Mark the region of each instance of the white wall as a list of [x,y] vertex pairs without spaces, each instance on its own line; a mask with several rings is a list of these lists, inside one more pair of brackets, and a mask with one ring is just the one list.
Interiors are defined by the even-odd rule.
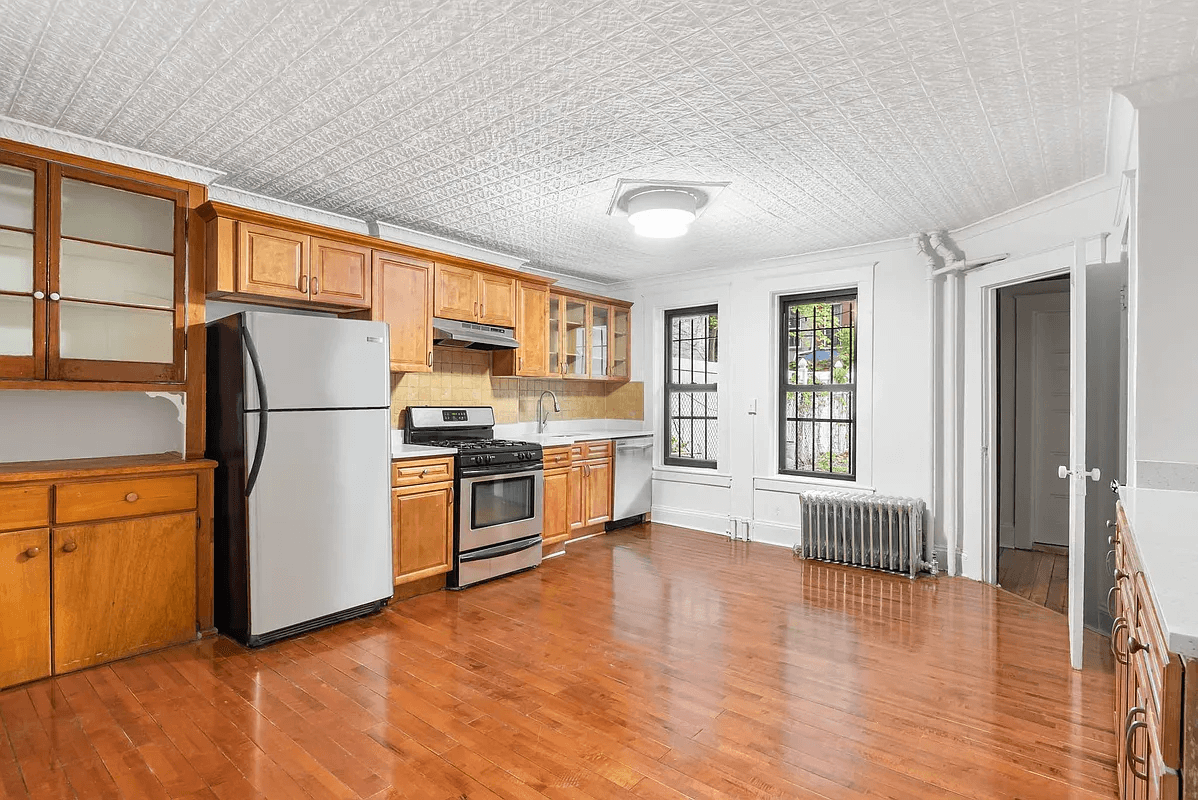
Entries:
[[[907,239],[738,267],[645,280],[630,284],[624,294],[634,300],[635,353],[634,378],[646,382],[646,425],[657,431],[658,468],[654,477],[654,520],[719,533],[730,531],[730,518],[751,520],[753,539],[787,546],[798,542],[796,493],[806,488],[834,486],[891,495],[930,498],[930,436],[944,438],[946,448],[954,446],[941,430],[931,430],[926,262]],[[778,475],[776,448],[777,296],[856,285],[861,294],[858,480],[850,484]],[[689,470],[661,466],[665,309],[718,303],[720,318],[722,384],[719,393],[721,440],[717,470]],[[1005,252],[1018,259],[1112,230],[1119,193],[1118,177],[1095,180],[953,233],[969,259]],[[960,453],[960,475],[941,475],[941,493],[954,492],[954,526],[934,518],[935,546],[941,565],[981,579],[980,537],[965,534],[978,527],[967,506],[965,482],[978,469]],[[952,392],[962,426],[970,423],[965,408],[967,391]],[[972,313],[968,298],[962,297],[961,340],[964,344],[964,315]],[[963,375],[965,359],[979,357],[963,350],[956,356]],[[747,411],[756,399],[758,414]]]
[[1198,318],[1198,261],[1193,244],[1198,224],[1198,112],[1198,101],[1188,101],[1139,109],[1139,134],[1135,251],[1132,261],[1134,352],[1129,368],[1135,391],[1131,460],[1135,485],[1146,488],[1171,488],[1198,491]]

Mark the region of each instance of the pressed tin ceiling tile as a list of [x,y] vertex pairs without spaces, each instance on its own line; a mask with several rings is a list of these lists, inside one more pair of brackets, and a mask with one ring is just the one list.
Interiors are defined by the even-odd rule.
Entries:
[[[366,0],[102,0],[0,0],[0,113],[227,171],[220,182],[342,213],[387,221],[519,254],[541,268],[611,280],[744,261],[906,235],[917,229],[960,226],[1095,175],[1103,169],[1110,87],[1190,69],[1198,55],[1198,3],[1193,0],[722,0],[418,0],[397,6]],[[618,177],[732,181],[685,242],[668,245],[636,239],[627,226],[602,212]]]

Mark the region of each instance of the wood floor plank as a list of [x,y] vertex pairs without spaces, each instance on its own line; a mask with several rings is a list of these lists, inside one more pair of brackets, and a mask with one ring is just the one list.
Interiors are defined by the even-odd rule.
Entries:
[[1003,551],[998,566],[1003,589],[954,578],[920,580],[795,559],[789,550],[649,524],[570,545],[566,555],[528,573],[458,592],[440,592],[398,602],[379,614],[252,651],[220,637],[0,692],[0,797],[95,798],[414,800],[552,800],[781,798],[907,800],[1096,800],[1115,797],[1112,664],[1104,639],[1087,632],[1085,671],[1070,669],[1065,617],[1029,600],[1052,606],[1066,582],[1059,552]]

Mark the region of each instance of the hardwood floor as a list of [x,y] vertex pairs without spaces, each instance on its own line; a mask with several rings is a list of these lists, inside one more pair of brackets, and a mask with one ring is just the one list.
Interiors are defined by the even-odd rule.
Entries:
[[1060,614],[1065,614],[1067,609],[1068,583],[1068,549],[1048,546],[1039,546],[1031,551],[1009,548],[1000,548],[997,575],[999,585],[1004,589]]
[[380,614],[252,652],[220,637],[0,693],[0,797],[249,798],[712,798],[1114,798],[1111,662],[1104,639],[1087,631],[1087,671],[1070,670],[1064,618],[989,586],[950,578],[918,580],[796,559],[787,550],[651,524],[581,542],[537,570],[460,593],[439,592],[398,603]]

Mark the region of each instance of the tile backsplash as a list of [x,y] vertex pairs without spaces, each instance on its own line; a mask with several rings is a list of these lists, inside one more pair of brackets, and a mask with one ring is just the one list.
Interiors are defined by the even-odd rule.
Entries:
[[535,421],[538,397],[545,388],[554,391],[563,411],[553,417],[561,419],[628,419],[639,420],[644,418],[644,392],[642,382],[616,383],[565,380],[495,377],[491,376],[491,353],[483,351],[436,348],[434,352],[433,373],[392,373],[392,427],[403,427],[403,410],[412,405],[486,405],[494,407],[498,424]]

